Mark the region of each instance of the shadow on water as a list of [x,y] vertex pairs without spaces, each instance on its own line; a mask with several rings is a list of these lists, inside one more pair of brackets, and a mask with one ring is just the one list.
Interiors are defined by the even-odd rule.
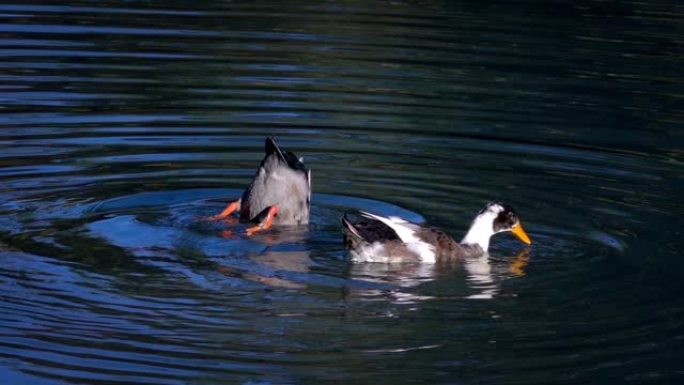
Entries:
[[[682,227],[682,154],[679,10],[675,2],[486,3],[475,6],[444,1],[368,3],[351,1],[310,2],[136,1],[72,1],[53,3],[34,1],[0,5],[0,378],[5,383],[59,384],[380,383],[548,384],[553,383],[677,383],[682,377]],[[489,256],[441,265],[349,264],[342,246],[338,217],[345,211],[361,209],[436,225],[460,239],[475,212],[492,199],[515,206],[535,242],[529,249],[505,234],[495,236]],[[203,222],[196,218],[215,213],[244,187],[261,157],[264,136],[276,135],[281,145],[300,154],[313,169],[313,209],[311,226],[244,237],[241,224]]]

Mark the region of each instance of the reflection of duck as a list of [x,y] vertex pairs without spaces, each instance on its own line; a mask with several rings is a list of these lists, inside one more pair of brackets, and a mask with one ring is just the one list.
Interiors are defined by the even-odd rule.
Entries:
[[[531,248],[523,248],[506,260],[492,260],[487,253],[461,259],[451,264],[451,260],[436,264],[418,263],[354,263],[349,266],[349,276],[355,280],[391,285],[387,287],[364,287],[356,288],[348,293],[362,298],[373,299],[384,296],[391,297],[394,301],[405,303],[410,302],[414,303],[435,297],[423,294],[424,290],[410,290],[426,283],[438,280],[449,280],[451,288],[449,292],[457,298],[478,299],[491,299],[496,297],[500,294],[502,287],[502,282],[508,279],[525,275],[524,269],[529,262]],[[464,274],[466,286],[454,285],[454,276]],[[445,298],[442,293],[439,298]]]
[[287,151],[282,151],[277,145],[274,139],[269,137],[265,142],[265,155],[252,181],[239,200],[232,202],[219,214],[208,218],[214,220],[228,218],[233,212],[239,212],[241,221],[254,223],[247,231],[249,235],[269,228],[273,225],[300,225],[307,224],[309,220],[311,184],[311,171],[304,166],[302,158],[298,158],[294,153]]
[[249,258],[257,265],[247,265],[243,264],[239,267],[224,265],[218,265],[217,270],[225,275],[248,280],[270,286],[275,287],[294,289],[302,289],[306,287],[305,283],[296,281],[290,278],[296,278],[296,274],[288,278],[288,272],[303,273],[307,273],[312,265],[309,251],[304,250],[300,251],[269,251]]
[[[351,278],[358,280],[394,285],[398,288],[407,288],[419,286],[422,283],[429,282],[435,280],[442,270],[436,270],[434,265],[430,264],[412,263],[391,264],[375,263],[362,263],[358,264],[351,264],[349,267],[349,274]],[[445,269],[451,269],[452,266],[444,266]]]
[[522,228],[519,218],[511,206],[497,202],[492,202],[479,212],[462,241],[458,243],[441,230],[408,222],[398,217],[383,217],[361,211],[359,220],[353,223],[347,215],[342,217],[342,221],[345,244],[350,250],[352,261],[359,262],[422,262],[433,263],[439,260],[444,260],[482,255],[487,252],[491,236],[499,232],[510,231],[526,244],[530,244],[531,240]]
[[529,265],[530,259],[530,249],[524,249],[514,256],[510,258],[509,267],[509,271],[516,276],[521,277],[526,274],[525,269]]

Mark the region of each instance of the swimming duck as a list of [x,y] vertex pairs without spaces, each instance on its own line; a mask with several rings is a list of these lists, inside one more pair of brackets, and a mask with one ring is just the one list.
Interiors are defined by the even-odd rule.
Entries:
[[397,217],[385,217],[361,211],[358,220],[354,223],[346,213],[341,219],[345,245],[349,248],[352,262],[381,262],[385,263],[412,262],[434,263],[438,261],[483,255],[488,251],[490,237],[497,233],[510,231],[526,244],[531,244],[531,240],[524,230],[516,213],[511,206],[498,202],[488,203],[476,216],[464,238],[459,243],[442,231],[436,228],[422,226]]
[[240,221],[253,224],[247,230],[248,235],[268,229],[274,225],[301,225],[308,224],[310,207],[311,183],[311,171],[305,167],[302,158],[298,158],[294,153],[281,150],[273,137],[267,137],[265,143],[265,155],[250,184],[240,199],[230,203],[221,213],[207,218],[211,220],[225,219],[237,211],[240,215]]

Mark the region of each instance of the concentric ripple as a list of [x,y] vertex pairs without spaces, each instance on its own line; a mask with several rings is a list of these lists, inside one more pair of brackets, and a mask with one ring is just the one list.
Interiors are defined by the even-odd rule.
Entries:
[[[0,381],[9,384],[213,384],[430,383],[494,384],[681,383],[684,332],[682,299],[682,176],[680,12],[674,2],[489,3],[419,2],[363,2],[87,1],[29,2],[0,5]],[[527,248],[505,233],[494,237],[489,256],[441,265],[349,264],[342,244],[338,218],[346,211],[366,210],[439,226],[459,239],[475,213],[490,200],[501,200],[514,206],[535,243]],[[274,134],[283,147],[296,152],[313,170],[312,224],[307,228],[277,230],[247,238],[242,223],[202,221],[239,195],[262,157],[264,137]]]

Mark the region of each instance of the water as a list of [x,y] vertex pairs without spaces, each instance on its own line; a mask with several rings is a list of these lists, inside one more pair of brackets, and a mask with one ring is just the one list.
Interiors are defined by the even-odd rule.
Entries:
[[[676,2],[580,2],[575,4],[412,2],[289,2],[153,1],[16,2],[0,4],[0,377],[6,384],[252,384],[389,383],[496,384],[679,383],[684,379],[684,329],[682,240],[681,9]],[[508,235],[495,236],[490,257],[446,266],[351,265],[345,260],[338,220],[344,211],[362,209],[436,224],[460,239],[474,213],[494,198],[514,205],[535,243],[529,249]],[[245,186],[262,155],[263,139],[275,134],[283,147],[297,152],[313,170],[313,210],[310,231],[280,231],[249,238],[240,235],[240,227],[198,221],[196,217],[216,213]]]

